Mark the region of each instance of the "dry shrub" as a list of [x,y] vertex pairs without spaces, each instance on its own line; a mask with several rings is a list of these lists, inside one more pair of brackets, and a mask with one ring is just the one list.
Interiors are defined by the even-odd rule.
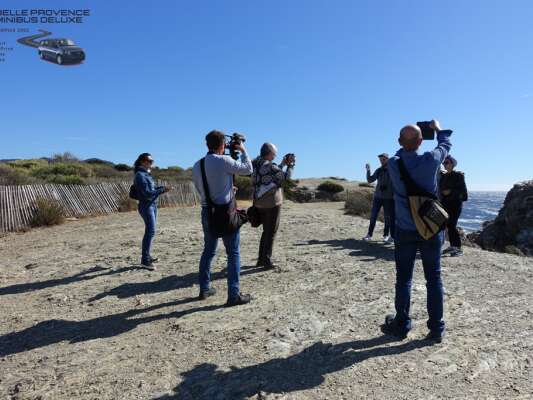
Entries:
[[364,182],[360,182],[358,185],[359,187],[374,188],[374,185],[370,183]]
[[344,191],[344,187],[341,185],[334,182],[328,181],[326,181],[322,183],[316,188],[320,191],[323,191],[329,193],[333,193],[331,194],[338,193]]
[[371,212],[373,196],[373,191],[368,189],[359,189],[361,190],[349,191],[348,190],[345,205],[345,210],[346,214],[360,216],[365,218],[369,218]]
[[44,198],[36,198],[36,209],[32,218],[31,223],[32,227],[47,226],[58,225],[63,223],[65,219],[64,211],[62,205],[56,200]]
[[124,194],[119,200],[119,209],[118,207],[119,212],[126,212],[133,211],[137,210],[138,206],[138,205],[137,201],[131,198],[130,198],[128,194]]

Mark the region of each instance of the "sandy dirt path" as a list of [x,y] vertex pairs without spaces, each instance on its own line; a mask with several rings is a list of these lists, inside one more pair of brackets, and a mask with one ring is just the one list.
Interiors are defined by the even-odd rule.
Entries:
[[225,258],[221,248],[212,272],[218,294],[204,302],[197,301],[197,266],[202,245],[198,208],[160,210],[154,254],[161,258],[156,273],[137,268],[142,222],[135,212],[70,222],[66,225],[0,237],[0,399],[184,399],[188,400],[299,399],[533,399],[533,260],[467,248],[463,258],[444,259],[443,272],[446,289],[446,319],[448,330],[444,343],[432,346],[425,340],[425,284],[418,260],[413,288],[412,313],[415,325],[407,341],[393,342],[380,334],[379,326],[386,313],[392,312],[394,277],[393,249],[378,242],[365,243],[359,240],[364,234],[368,221],[343,215],[341,203],[319,204],[285,205],[275,253],[281,270],[269,272],[254,268],[259,232],[247,226],[242,233],[242,291],[255,297],[250,305],[228,309],[222,307],[226,299]]

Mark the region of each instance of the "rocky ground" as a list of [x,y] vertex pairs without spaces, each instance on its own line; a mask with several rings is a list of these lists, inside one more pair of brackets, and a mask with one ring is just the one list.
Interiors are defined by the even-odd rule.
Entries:
[[254,267],[259,231],[246,226],[242,233],[242,290],[256,297],[250,305],[226,309],[224,258],[221,253],[214,266],[214,284],[219,294],[203,302],[197,301],[197,266],[202,243],[197,209],[161,209],[154,252],[161,260],[155,273],[137,267],[142,222],[135,212],[70,222],[61,226],[5,236],[0,241],[0,399],[184,399],[189,400],[294,399],[527,399],[533,398],[533,259],[466,248],[464,258],[446,258],[444,264],[447,334],[444,343],[435,346],[425,340],[425,288],[421,268],[418,264],[413,289],[412,313],[416,324],[408,339],[398,343],[380,335],[379,325],[393,306],[394,267],[392,247],[377,242],[361,242],[368,221],[343,215],[342,203],[285,205],[276,250],[280,270],[267,272]]

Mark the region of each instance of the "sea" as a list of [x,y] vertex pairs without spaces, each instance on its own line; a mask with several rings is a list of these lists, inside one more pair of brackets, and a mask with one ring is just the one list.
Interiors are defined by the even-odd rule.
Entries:
[[461,216],[459,220],[458,226],[462,227],[466,232],[472,232],[481,229],[483,222],[495,219],[504,202],[507,192],[499,192],[491,191],[487,192],[479,191],[469,191],[468,196],[469,197],[467,202],[463,203],[463,208]]

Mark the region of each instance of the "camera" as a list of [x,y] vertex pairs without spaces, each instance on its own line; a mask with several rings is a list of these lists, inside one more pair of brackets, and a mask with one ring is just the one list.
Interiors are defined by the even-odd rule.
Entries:
[[231,135],[226,135],[227,139],[228,139],[225,146],[226,150],[230,153],[226,155],[228,155],[235,160],[239,159],[240,152],[235,148],[239,145],[245,142],[246,140],[244,135],[238,133],[234,133],[230,136]]
[[416,123],[419,128],[421,129],[422,133],[423,140],[434,140],[435,138],[435,130],[429,125],[431,125],[431,121],[422,121]]
[[289,153],[284,156],[284,160],[286,161],[287,165],[292,167],[295,165],[295,161],[296,157],[294,153]]

